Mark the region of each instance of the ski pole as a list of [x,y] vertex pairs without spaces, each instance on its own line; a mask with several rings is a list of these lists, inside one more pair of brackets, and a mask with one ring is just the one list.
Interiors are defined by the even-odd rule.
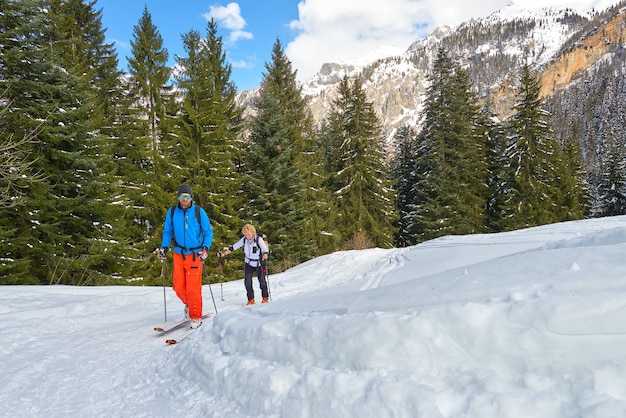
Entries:
[[[206,275],[211,295],[215,310],[217,316],[218,313],[215,300],[213,294],[211,286],[210,278],[208,273],[208,271]],[[204,268],[204,260],[203,262],[203,270],[207,270],[205,269]]]
[[224,301],[223,290],[223,282],[222,278],[224,261],[223,257],[219,256],[221,257],[218,257],[218,266],[220,273],[220,284],[221,296],[221,300]]
[[165,260],[161,260],[162,265],[161,274],[162,279],[163,283],[163,288],[164,308],[164,321],[166,324],[167,320],[167,314],[166,295],[166,286],[165,281],[164,268]]

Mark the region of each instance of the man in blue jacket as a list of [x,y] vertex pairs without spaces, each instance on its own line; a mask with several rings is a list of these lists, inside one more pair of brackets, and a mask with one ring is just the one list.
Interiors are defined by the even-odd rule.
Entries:
[[212,242],[213,234],[209,219],[204,209],[196,206],[192,201],[193,195],[191,186],[183,184],[178,187],[178,204],[168,210],[164,224],[162,243],[158,253],[159,258],[164,262],[168,249],[173,241],[174,246],[173,257],[173,290],[185,306],[185,315],[191,319],[191,327],[196,328],[201,325],[202,309],[202,277],[203,263],[207,256]]

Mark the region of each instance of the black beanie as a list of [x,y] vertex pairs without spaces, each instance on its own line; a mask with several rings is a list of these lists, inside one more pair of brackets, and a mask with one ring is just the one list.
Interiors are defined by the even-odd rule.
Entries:
[[178,195],[183,194],[185,193],[190,195],[193,197],[192,189],[190,185],[185,184],[181,184],[178,188]]

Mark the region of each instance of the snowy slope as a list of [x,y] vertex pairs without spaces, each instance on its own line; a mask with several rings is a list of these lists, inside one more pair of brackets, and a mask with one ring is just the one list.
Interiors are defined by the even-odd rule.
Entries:
[[[4,340],[0,348],[0,416],[15,417],[456,417],[497,418],[622,417],[626,411],[626,216],[558,224],[501,234],[445,237],[408,248],[341,252],[321,257],[270,278],[273,303],[244,308],[245,292],[241,281],[204,286],[205,312],[213,312],[212,291],[219,311],[180,345],[166,346],[163,337],[156,337],[151,328],[164,324],[163,288],[111,287],[0,287],[0,319]],[[167,306],[171,323],[182,314],[182,306],[167,288]]]

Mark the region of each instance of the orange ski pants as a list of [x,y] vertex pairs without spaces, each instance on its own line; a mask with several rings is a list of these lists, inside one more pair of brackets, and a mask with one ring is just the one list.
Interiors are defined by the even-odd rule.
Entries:
[[202,294],[202,278],[203,264],[199,257],[195,254],[188,254],[183,257],[181,254],[173,253],[173,290],[181,301],[188,306],[190,319],[201,318],[203,305]]

